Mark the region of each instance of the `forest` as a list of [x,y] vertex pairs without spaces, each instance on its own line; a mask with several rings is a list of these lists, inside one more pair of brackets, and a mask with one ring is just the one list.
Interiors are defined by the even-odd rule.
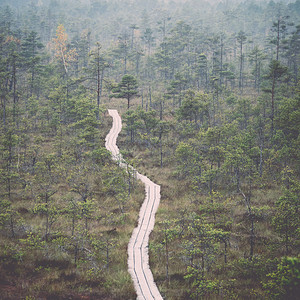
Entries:
[[127,266],[127,247],[132,232],[138,221],[139,210],[144,199],[144,186],[136,178],[132,168],[120,168],[105,147],[105,138],[113,124],[107,109],[117,109],[124,125],[117,142],[125,161],[160,185],[161,197],[149,243],[150,268],[163,299],[299,299],[300,289],[300,212],[300,134],[300,0],[123,0],[0,0],[0,299],[136,299],[136,293]]

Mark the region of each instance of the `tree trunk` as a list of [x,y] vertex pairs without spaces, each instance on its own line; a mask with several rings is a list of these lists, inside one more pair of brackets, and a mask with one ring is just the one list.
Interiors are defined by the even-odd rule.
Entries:
[[77,242],[74,246],[74,261],[76,265],[78,257],[78,251],[79,253],[78,248]]
[[6,132],[6,100],[5,96],[6,95],[2,96],[3,110],[3,125]]
[[271,118],[270,116],[271,120],[271,137],[273,137],[274,129],[274,122],[275,106],[275,102],[274,104],[275,98],[275,77],[274,75],[272,83],[271,96]]
[[225,239],[224,244],[224,263],[227,264],[227,242]]
[[255,236],[254,231],[254,217],[252,213],[250,215],[251,224],[250,237],[250,257],[251,261],[254,253],[254,240]]
[[46,225],[45,236],[45,240],[48,241],[48,235],[49,221],[49,217],[48,204],[49,198],[47,192],[46,193],[45,197],[46,209]]
[[72,238],[74,236],[75,226],[75,215],[74,213],[72,220],[72,234],[71,232]]
[[16,237],[15,236],[14,226],[14,222],[12,213],[11,212],[10,219],[10,226],[12,238]]
[[260,177],[262,177],[263,167],[263,159],[262,148],[262,144],[260,144],[260,154],[259,169],[259,173]]
[[239,86],[239,87],[242,92],[243,86],[243,80],[242,76],[243,66],[243,45],[241,41],[240,50],[241,57],[240,60],[240,71]]
[[239,167],[235,168],[236,178],[236,180],[237,194],[240,190],[240,180]]
[[166,233],[165,235],[165,241],[166,257],[166,278],[168,281],[169,277],[169,255],[168,242],[168,238]]
[[100,76],[100,60],[98,56],[97,65],[97,112],[96,114],[98,122],[99,120],[99,115],[100,99],[100,81],[101,83]]
[[162,141],[160,141],[160,165],[161,169],[163,166],[163,154]]
[[288,222],[288,218],[286,218],[285,221],[285,255],[287,256],[289,254],[288,243],[289,238],[289,234],[288,234],[289,232],[288,227],[289,229]]
[[16,69],[16,63],[15,59],[16,59],[14,56],[13,69],[13,119],[15,123],[16,121],[16,113],[17,99],[16,84],[17,86]]
[[106,268],[108,271],[109,267],[109,242],[107,237],[106,244]]
[[277,28],[277,34],[276,49],[276,59],[278,62],[279,58],[279,54],[280,38],[280,19],[278,19]]

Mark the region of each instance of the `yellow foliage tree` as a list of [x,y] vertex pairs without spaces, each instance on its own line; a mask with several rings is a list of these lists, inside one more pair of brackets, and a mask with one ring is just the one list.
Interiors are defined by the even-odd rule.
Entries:
[[77,54],[76,49],[72,49],[68,50],[67,48],[67,44],[68,36],[63,25],[61,24],[57,26],[56,34],[56,38],[53,39],[53,44],[55,52],[55,56],[61,61],[64,67],[66,73],[68,73],[68,67],[69,63],[76,60]]

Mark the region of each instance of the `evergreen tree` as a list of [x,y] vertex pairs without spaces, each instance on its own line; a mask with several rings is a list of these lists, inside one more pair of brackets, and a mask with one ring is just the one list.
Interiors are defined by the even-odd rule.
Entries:
[[116,98],[123,98],[127,99],[127,108],[129,111],[130,105],[130,100],[135,96],[138,94],[138,89],[137,91],[138,85],[136,78],[132,75],[124,75],[120,83],[113,89],[113,94],[112,96]]

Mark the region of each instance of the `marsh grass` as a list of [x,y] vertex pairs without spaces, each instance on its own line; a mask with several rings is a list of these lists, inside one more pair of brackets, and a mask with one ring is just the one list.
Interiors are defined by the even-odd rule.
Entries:
[[[44,213],[34,213],[34,207],[38,202],[39,192],[29,183],[34,179],[34,175],[29,172],[27,176],[27,184],[25,188],[20,184],[14,184],[13,203],[13,209],[18,212],[15,218],[15,236],[12,240],[8,225],[2,226],[0,230],[0,287],[2,299],[56,299],[136,299],[134,287],[127,269],[127,247],[133,229],[136,225],[140,206],[144,199],[144,186],[137,182],[135,188],[126,200],[123,214],[115,198],[104,190],[101,172],[96,173],[96,177],[92,174],[87,174],[86,180],[93,189],[93,211],[88,220],[88,237],[84,237],[84,218],[77,218],[75,226],[75,234],[72,238],[72,220],[65,211],[67,200],[66,195],[71,193],[67,178],[70,174],[70,162],[67,155],[70,150],[68,144],[72,139],[73,130],[63,130],[66,134],[63,141],[66,151],[66,159],[61,160],[59,179],[55,187],[57,191],[51,198],[51,205],[59,210],[51,227],[51,231],[47,242],[44,235],[46,218]],[[44,156],[55,153],[57,141],[53,138],[36,137],[36,131],[31,134],[30,139],[32,143],[38,139],[40,151]],[[103,147],[105,137],[111,126],[111,118],[105,117],[102,122],[97,140]],[[78,240],[79,246],[87,250],[79,250],[78,261],[74,262],[74,238]],[[114,168],[118,173],[118,166],[112,162],[108,162],[108,168]],[[107,264],[107,253],[105,249],[105,244],[109,242],[109,264]],[[93,248],[91,238],[101,246]],[[79,199],[78,195],[73,194],[74,199]],[[83,163],[90,163],[87,159]]]
[[[166,278],[166,257],[163,249],[160,223],[167,219],[183,219],[192,213],[200,213],[199,209],[200,205],[206,203],[207,195],[205,191],[194,192],[188,180],[178,179],[175,174],[176,164],[173,158],[167,158],[163,168],[159,168],[157,154],[137,145],[130,145],[123,140],[120,145],[128,149],[130,157],[142,158],[138,163],[137,167],[142,174],[146,174],[152,180],[161,186],[161,202],[156,215],[156,224],[150,238],[149,252],[150,256],[150,265],[156,282],[163,296],[167,299],[190,299],[191,283],[183,277],[187,274],[187,265],[182,254],[184,240],[179,238],[169,244],[169,279]],[[227,261],[225,265],[223,255],[217,257],[212,268],[207,274],[207,279],[218,280],[222,289],[219,293],[206,296],[202,299],[222,299],[226,298],[237,299],[253,299],[257,297],[262,297],[261,278],[254,272],[249,271],[248,276],[240,276],[240,271],[246,268],[255,269],[255,262],[251,262],[247,265],[238,262],[249,259],[250,222],[244,200],[241,195],[233,193],[226,187],[219,192],[224,195],[221,202],[224,212],[217,215],[217,221],[221,224],[229,222],[226,228],[230,230],[230,237],[227,247]],[[278,239],[270,223],[273,215],[274,202],[282,192],[276,183],[269,184],[269,180],[263,178],[260,184],[253,188],[252,206],[256,216],[255,227],[255,235],[254,258],[259,260],[261,268],[267,267],[268,262],[263,260],[268,255],[279,255]],[[206,213],[205,217],[209,222],[213,222],[213,216]],[[224,253],[224,246],[220,245],[221,249]],[[225,195],[230,192],[230,196]]]
[[[0,289],[4,299],[86,299],[135,299],[136,295],[127,267],[127,247],[133,229],[137,223],[140,206],[144,200],[144,186],[137,181],[133,192],[127,199],[122,214],[114,195],[105,191],[101,171],[95,176],[88,174],[86,179],[93,187],[94,211],[88,222],[89,235],[97,241],[109,244],[109,264],[107,264],[106,250],[103,246],[93,249],[82,232],[84,227],[84,219],[76,220],[76,239],[94,254],[90,256],[81,249],[77,262],[74,261],[75,251],[71,234],[72,222],[65,212],[60,214],[51,227],[51,239],[46,243],[42,233],[45,227],[45,215],[32,212],[38,198],[29,185],[25,188],[20,183],[16,184],[13,196],[13,206],[17,212],[15,228],[16,236],[11,240],[9,226],[1,228],[0,251]],[[270,223],[273,215],[274,202],[281,193],[277,184],[263,177],[260,184],[253,189],[252,203],[259,217],[255,223],[255,238],[254,259],[249,262],[249,221],[243,198],[230,191],[230,187],[221,187],[219,191],[223,196],[218,200],[223,210],[217,215],[216,222],[219,227],[231,231],[227,251],[227,264],[224,263],[223,246],[213,265],[207,273],[207,279],[219,281],[222,288],[217,295],[206,296],[202,299],[244,299],[263,298],[260,281],[262,274],[255,273],[255,268],[272,268],[272,263],[264,265],[263,258],[269,256],[274,257],[284,252]],[[176,174],[176,162],[174,158],[175,145],[166,151],[163,168],[159,167],[159,154],[157,149],[150,150],[140,145],[129,145],[125,129],[118,139],[118,145],[121,150],[126,150],[128,159],[136,158],[138,171],[147,176],[153,181],[161,186],[161,202],[156,215],[156,224],[150,238],[149,254],[150,258],[150,266],[157,284],[164,298],[172,300],[177,299],[190,299],[192,282],[186,279],[188,260],[183,251],[184,237],[180,235],[169,244],[169,278],[166,278],[166,256],[163,241],[162,225],[165,220],[177,220],[183,229],[190,215],[197,214],[212,224],[214,219],[211,213],[205,211],[205,207],[209,207],[208,196],[206,190],[194,192],[190,179],[179,178]],[[61,172],[61,179],[57,186],[57,192],[53,197],[53,204],[61,208],[65,207],[66,195],[71,190],[66,179],[69,175],[67,158]],[[33,132],[30,137],[31,143],[38,139],[41,152],[45,154],[55,153],[56,141],[50,137],[36,137],[37,132]],[[107,115],[103,120],[97,140],[103,146],[105,137],[111,126],[111,119]],[[112,99],[108,107],[117,108],[121,113],[126,110],[125,103]],[[37,238],[39,244],[31,248],[24,242],[30,232]],[[74,151],[68,145],[72,140],[72,129],[67,128],[64,141],[67,151]],[[109,161],[107,168],[117,171],[117,165]],[[28,182],[34,177],[29,171]],[[133,103],[137,104],[140,99],[135,99]]]

